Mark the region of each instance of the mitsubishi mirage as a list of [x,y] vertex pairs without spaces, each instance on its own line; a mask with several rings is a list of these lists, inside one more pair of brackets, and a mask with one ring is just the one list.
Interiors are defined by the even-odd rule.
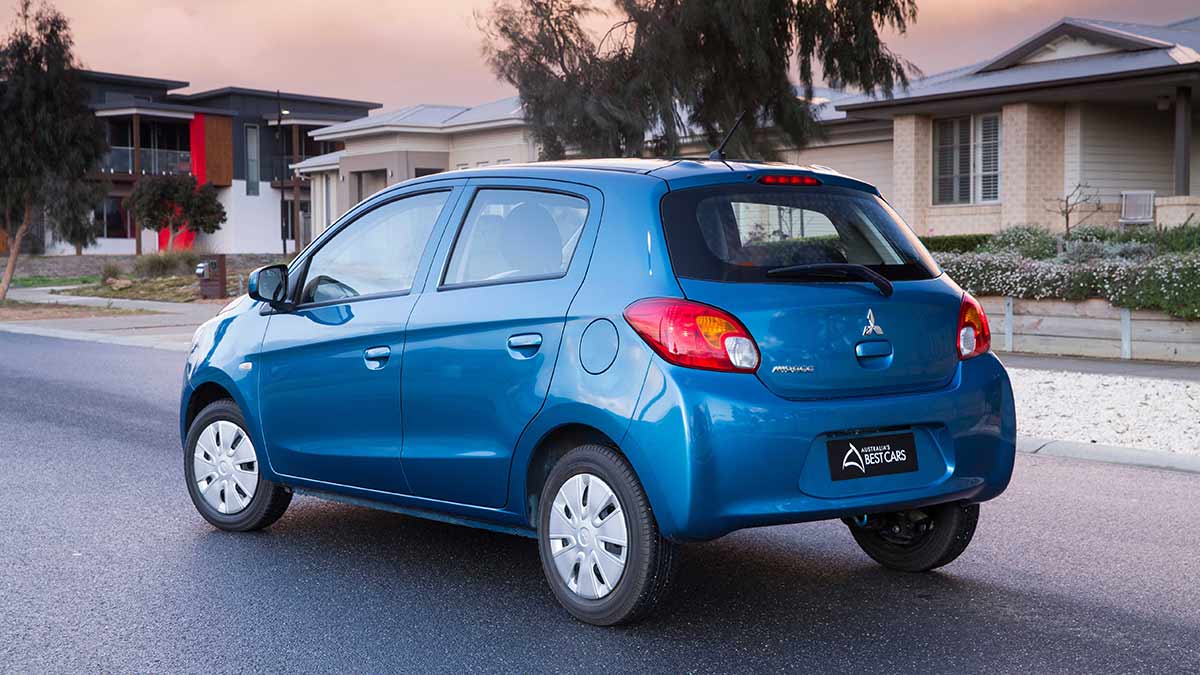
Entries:
[[1006,489],[1014,464],[1015,416],[1010,379],[990,348],[989,322],[979,303],[945,275],[876,188],[828,169],[752,162],[630,159],[511,165],[433,175],[391,186],[354,207],[287,265],[261,267],[248,278],[248,293],[198,329],[186,364],[180,408],[186,488],[198,512],[218,529],[247,532],[275,523],[296,493],[534,537],[547,581],[562,606],[580,621],[609,626],[643,617],[667,596],[679,546],[752,527],[840,518],[866,555],[887,568],[917,573],[947,565],[967,549],[978,523],[981,505]]

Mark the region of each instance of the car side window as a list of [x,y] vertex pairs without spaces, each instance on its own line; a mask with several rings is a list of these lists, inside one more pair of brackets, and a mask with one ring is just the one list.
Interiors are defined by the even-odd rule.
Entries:
[[588,201],[579,197],[558,193],[516,189],[481,189],[477,193],[456,239],[443,280],[443,286],[489,283],[503,283],[559,277],[566,273],[588,216]]
[[385,204],[359,217],[337,233],[314,254],[309,263],[301,296],[300,303],[316,303],[347,299],[364,295],[407,291],[411,289],[421,255],[449,195],[447,190],[416,195]]

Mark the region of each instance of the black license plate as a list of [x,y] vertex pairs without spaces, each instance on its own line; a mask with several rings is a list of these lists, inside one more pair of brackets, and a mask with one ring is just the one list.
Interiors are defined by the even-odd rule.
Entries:
[[832,440],[826,443],[831,476],[834,481],[918,471],[918,466],[914,435],[910,433],[901,433]]

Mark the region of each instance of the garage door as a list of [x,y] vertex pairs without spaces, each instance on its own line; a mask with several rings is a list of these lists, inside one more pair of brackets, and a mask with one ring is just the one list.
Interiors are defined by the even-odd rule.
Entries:
[[893,164],[892,141],[873,142],[809,148],[792,154],[790,160],[799,164],[817,164],[827,166],[847,175],[870,183],[876,186],[885,198],[890,198],[893,184],[892,168]]

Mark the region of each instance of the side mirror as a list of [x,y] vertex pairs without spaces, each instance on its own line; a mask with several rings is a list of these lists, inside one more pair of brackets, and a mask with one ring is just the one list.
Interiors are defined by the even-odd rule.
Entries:
[[287,268],[283,263],[259,268],[250,273],[248,280],[248,295],[254,300],[268,303],[273,309],[287,309],[286,297],[288,288],[288,273]]

